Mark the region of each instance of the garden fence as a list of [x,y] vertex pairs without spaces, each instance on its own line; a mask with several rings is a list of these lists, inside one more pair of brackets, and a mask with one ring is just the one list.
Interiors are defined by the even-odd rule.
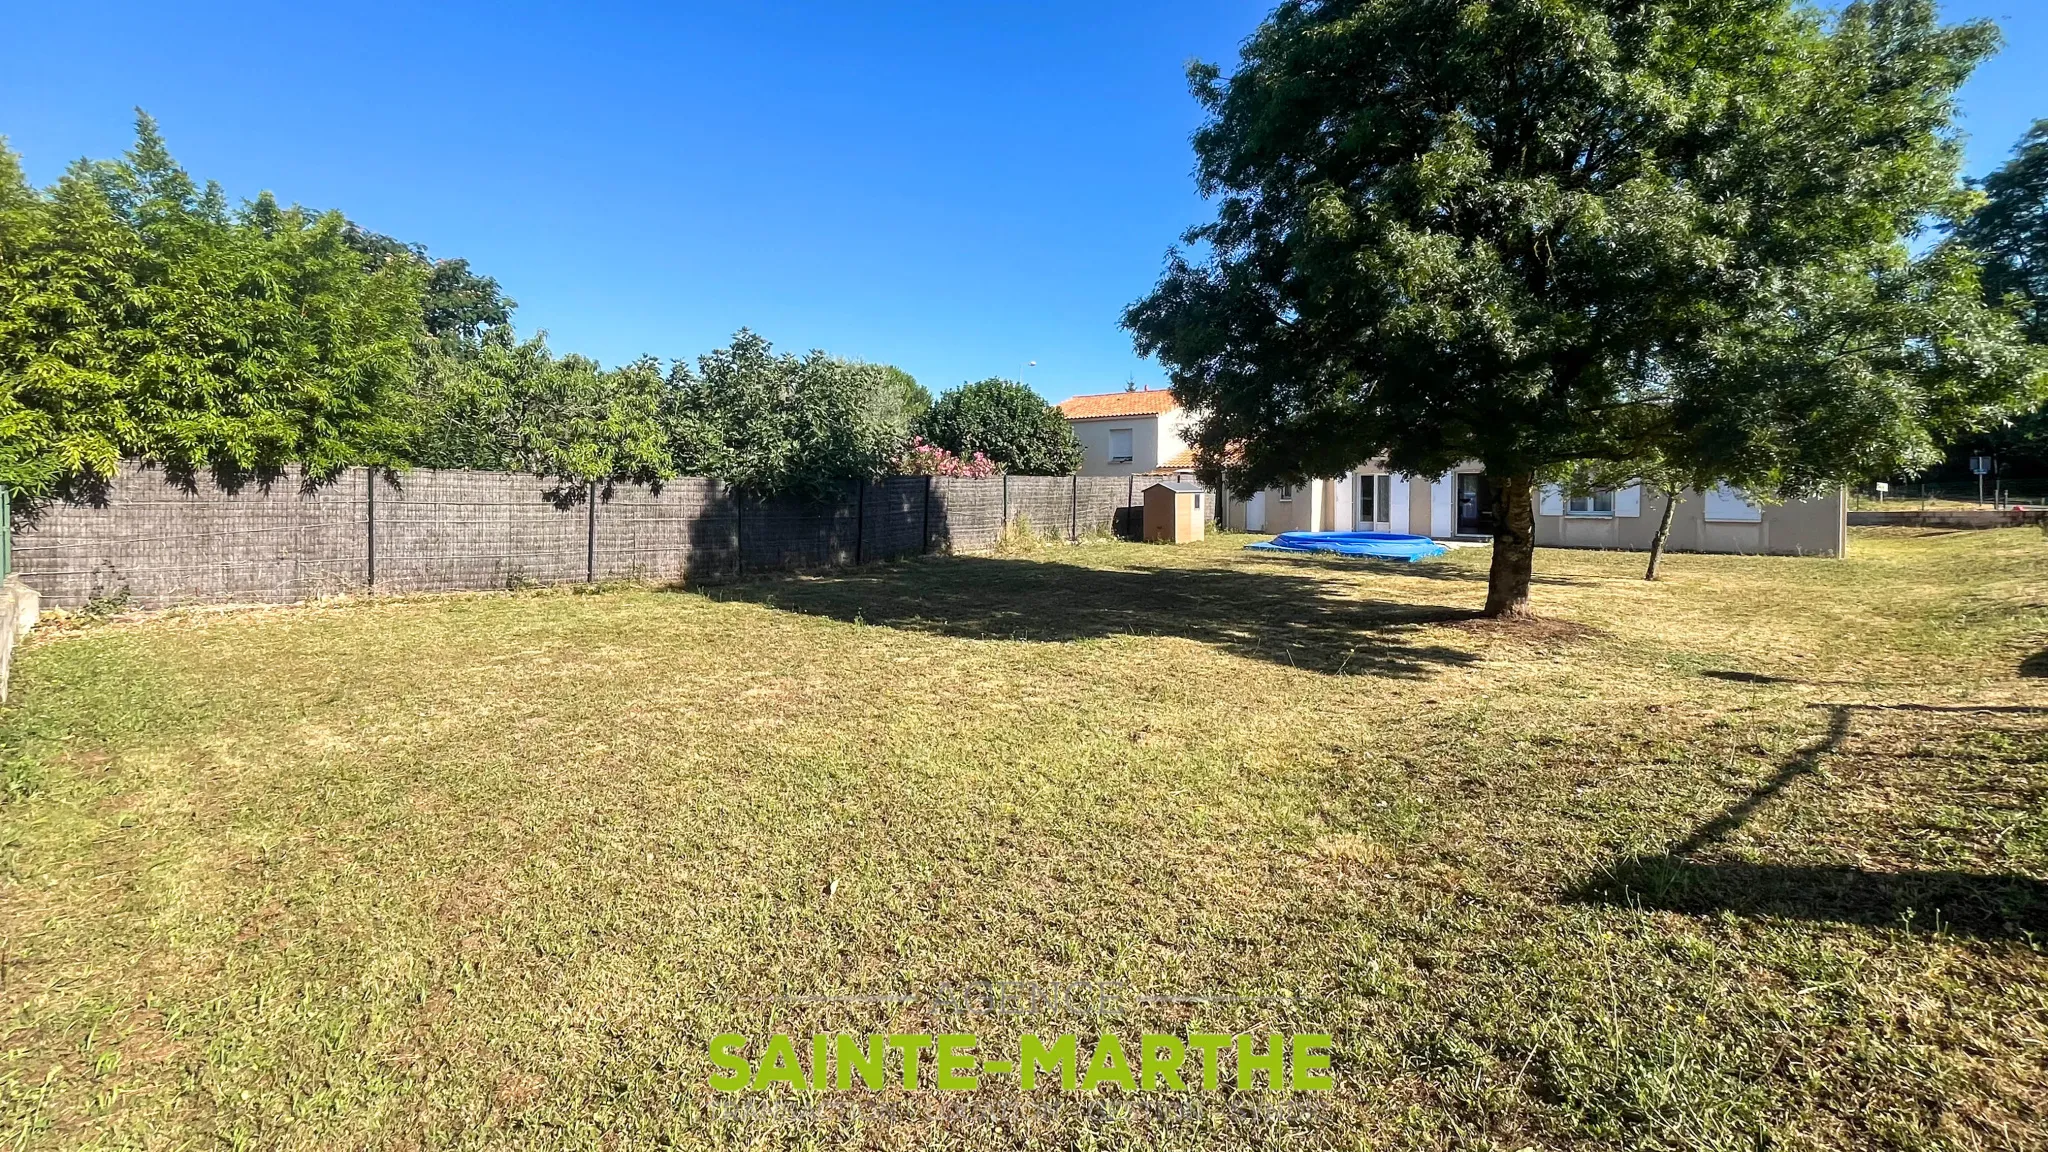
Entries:
[[56,503],[15,521],[12,567],[52,605],[65,608],[294,601],[355,591],[410,592],[504,589],[528,585],[625,580],[701,583],[765,571],[843,566],[925,553],[987,551],[1012,527],[1072,540],[1100,531],[1138,537],[1146,477],[893,478],[852,486],[837,498],[820,502],[749,497],[718,481],[686,477],[654,486],[571,486],[520,474],[423,470],[391,474],[356,468],[316,487],[285,479],[228,490],[203,477],[177,481],[149,468],[126,464],[92,503]]

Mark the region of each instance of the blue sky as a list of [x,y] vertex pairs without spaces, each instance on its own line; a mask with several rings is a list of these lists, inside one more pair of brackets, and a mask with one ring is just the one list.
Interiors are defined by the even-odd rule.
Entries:
[[[641,354],[695,357],[746,324],[781,345],[899,364],[935,390],[992,374],[1022,377],[1050,398],[1164,380],[1116,326],[1121,309],[1151,286],[1176,235],[1208,214],[1192,187],[1188,137],[1199,120],[1182,75],[1190,57],[1227,62],[1270,4],[1229,0],[980,3],[395,4],[340,5],[10,4],[8,66],[0,72],[0,127],[37,182],[49,182],[71,158],[112,156],[128,146],[132,105],[152,112],[184,166],[242,198],[268,188],[285,200],[341,210],[367,226],[472,262],[518,299],[520,330],[547,329],[555,347],[617,362]],[[2009,43],[1964,92],[1971,173],[1995,167],[2033,118],[2048,117],[2048,0],[1948,0],[1946,16],[1997,20]]]

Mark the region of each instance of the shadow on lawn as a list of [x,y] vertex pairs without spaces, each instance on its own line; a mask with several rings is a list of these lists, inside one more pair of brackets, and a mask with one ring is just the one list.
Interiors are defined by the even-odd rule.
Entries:
[[1187,638],[1239,655],[1334,675],[1421,677],[1434,668],[1473,663],[1473,653],[1423,640],[1422,630],[1431,625],[1474,619],[1477,611],[1334,595],[1330,586],[1317,577],[1222,567],[1103,569],[1050,561],[981,557],[958,558],[779,577],[720,587],[708,593],[722,600],[740,600],[805,614],[958,638],[1061,642],[1135,634]]
[[2037,713],[2048,708],[1902,705],[1830,705],[1830,730],[1822,740],[1797,754],[1752,792],[1661,854],[1631,857],[1606,867],[1567,892],[1566,899],[1704,915],[1720,913],[1857,924],[1987,938],[2026,938],[2048,934],[2048,884],[2030,876],[1926,870],[1882,872],[1850,866],[1779,865],[1697,857],[1733,833],[1770,799],[1819,768],[1822,758],[1839,750],[1848,736],[1853,713],[1860,708],[1895,711]]

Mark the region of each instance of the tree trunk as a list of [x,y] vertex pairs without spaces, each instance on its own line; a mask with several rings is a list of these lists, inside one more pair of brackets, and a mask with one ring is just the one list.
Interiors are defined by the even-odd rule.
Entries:
[[1530,604],[1535,526],[1534,478],[1526,474],[1505,477],[1495,491],[1495,532],[1485,616],[1497,619],[1525,619],[1533,616]]
[[1679,499],[1679,493],[1675,490],[1667,494],[1667,502],[1659,525],[1653,537],[1645,579],[1649,581],[1657,580],[1660,561],[1674,520],[1676,506]]

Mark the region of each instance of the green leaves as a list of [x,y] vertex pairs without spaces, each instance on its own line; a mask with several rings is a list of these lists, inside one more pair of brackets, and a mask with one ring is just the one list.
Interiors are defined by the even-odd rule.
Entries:
[[683,473],[721,478],[752,494],[821,498],[841,493],[849,482],[882,476],[908,440],[919,389],[898,369],[837,359],[816,350],[802,357],[775,353],[767,340],[743,328],[728,346],[699,357],[695,374],[680,363],[671,371],[666,407],[674,459]]
[[1083,450],[1067,419],[1024,384],[993,378],[962,386],[940,396],[922,422],[920,432],[930,442],[962,458],[983,453],[1005,472],[1021,475],[1057,476],[1071,474],[1082,465]]
[[0,168],[0,423],[11,432],[0,449],[0,477],[27,503],[104,479],[121,456],[147,457],[175,472],[210,471],[226,482],[278,474],[297,463],[316,479],[353,463],[401,463],[408,432],[398,415],[412,375],[425,270],[404,261],[368,267],[347,243],[341,216],[280,207],[268,194],[230,213],[217,187],[199,188],[174,162],[149,118],[140,117],[135,148],[121,162],[77,165],[46,195],[29,191],[11,154]]
[[1432,475],[1474,458],[1500,476],[1595,471],[1717,478],[1782,497],[1926,464],[1934,436],[2000,419],[2038,393],[2042,367],[2007,316],[1980,303],[1966,262],[1940,246],[1914,253],[1920,231],[1967,208],[1951,126],[1956,88],[1997,40],[1989,24],[1939,25],[1931,0],[1869,0],[1830,16],[1789,0],[1295,0],[1281,5],[1246,44],[1236,72],[1191,68],[1191,86],[1212,117],[1195,136],[1198,181],[1219,208],[1124,319],[1142,351],[1163,359],[1208,456],[1234,458],[1230,482],[1243,491],[1333,474],[1383,455],[1398,469]]

